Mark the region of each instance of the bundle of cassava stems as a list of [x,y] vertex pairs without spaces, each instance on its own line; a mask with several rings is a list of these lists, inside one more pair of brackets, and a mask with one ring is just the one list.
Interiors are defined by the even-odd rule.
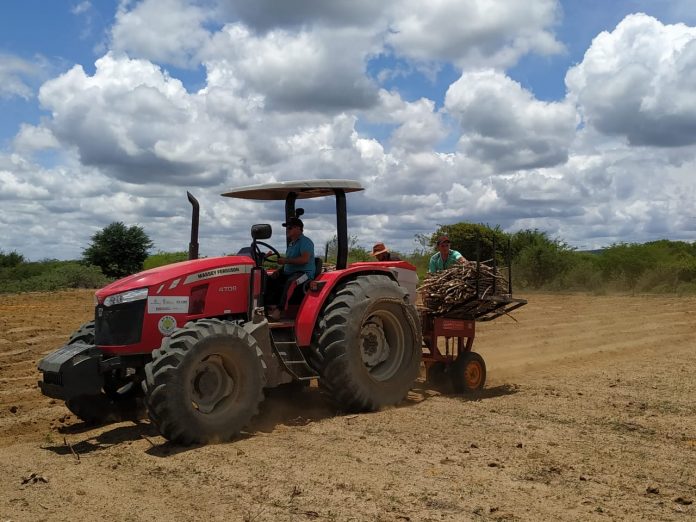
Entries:
[[430,312],[437,314],[446,314],[452,310],[475,299],[483,299],[494,294],[506,293],[508,289],[508,282],[503,274],[508,273],[506,269],[495,268],[485,263],[478,264],[474,261],[465,261],[461,264],[457,264],[452,267],[432,274],[428,274],[419,288],[423,303]]

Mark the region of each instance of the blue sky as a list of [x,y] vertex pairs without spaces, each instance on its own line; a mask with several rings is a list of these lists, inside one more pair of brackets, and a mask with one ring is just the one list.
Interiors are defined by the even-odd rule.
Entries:
[[[663,238],[693,241],[696,230],[696,76],[696,12],[691,1],[440,0],[426,4],[416,0],[354,1],[192,0],[52,1],[3,1],[0,19],[0,251],[17,251],[29,258],[78,258],[94,232],[114,221],[143,225],[159,250],[184,250],[187,243],[187,189],[198,196],[203,206],[201,241],[205,256],[232,252],[247,243],[252,222],[282,222],[282,208],[233,202],[218,195],[233,187],[266,181],[333,177],[360,180],[367,190],[349,200],[350,230],[366,248],[379,240],[404,253],[416,248],[415,235],[434,232],[439,225],[467,221],[497,224],[510,231],[536,227],[579,248],[596,248],[620,241],[646,241]],[[333,235],[325,204],[307,214],[308,231],[319,243]]]

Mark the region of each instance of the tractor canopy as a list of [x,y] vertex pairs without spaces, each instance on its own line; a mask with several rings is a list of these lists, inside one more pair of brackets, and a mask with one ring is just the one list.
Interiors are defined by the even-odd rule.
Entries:
[[286,200],[289,196],[294,195],[294,199],[304,199],[331,196],[339,190],[345,193],[365,190],[357,181],[342,179],[317,179],[311,180],[291,181],[252,185],[238,188],[222,194],[222,196],[256,200]]
[[347,265],[348,247],[346,193],[365,190],[360,183],[354,180],[338,179],[313,179],[252,185],[238,188],[222,194],[222,196],[265,201],[274,200],[285,200],[285,220],[302,215],[299,209],[294,208],[296,200],[330,196],[336,196],[336,221],[337,255],[336,268],[345,269]]

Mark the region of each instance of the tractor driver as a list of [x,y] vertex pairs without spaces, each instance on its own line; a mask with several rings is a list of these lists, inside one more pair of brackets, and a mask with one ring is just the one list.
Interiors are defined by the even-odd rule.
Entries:
[[282,226],[286,228],[286,235],[289,241],[286,251],[285,256],[280,256],[277,261],[280,268],[275,271],[267,280],[267,285],[264,297],[264,302],[267,307],[267,312],[269,317],[276,320],[280,317],[280,308],[284,307],[286,284],[296,279],[299,285],[315,277],[315,266],[314,245],[311,239],[303,234],[304,223],[297,217],[292,217]]

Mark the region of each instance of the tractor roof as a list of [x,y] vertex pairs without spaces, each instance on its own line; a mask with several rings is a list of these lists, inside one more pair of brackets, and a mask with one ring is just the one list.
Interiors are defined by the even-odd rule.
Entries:
[[337,188],[346,193],[364,190],[360,183],[356,181],[343,179],[315,179],[313,180],[303,180],[252,185],[238,188],[222,194],[222,196],[246,199],[263,200],[285,200],[290,193],[296,193],[296,199],[304,199],[328,196],[333,196]]

